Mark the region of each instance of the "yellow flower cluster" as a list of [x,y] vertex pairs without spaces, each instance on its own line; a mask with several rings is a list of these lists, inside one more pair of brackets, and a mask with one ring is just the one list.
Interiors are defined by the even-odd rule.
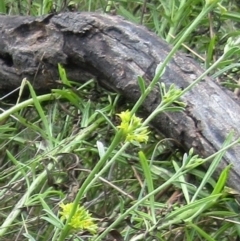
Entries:
[[146,126],[142,126],[142,119],[138,117],[136,117],[134,113],[132,116],[128,109],[127,111],[121,112],[120,114],[116,114],[120,117],[121,121],[120,125],[118,126],[117,127],[117,128],[122,130],[125,137],[125,141],[127,142],[131,142],[136,144],[138,143],[145,142],[145,144],[148,140],[148,134],[149,134],[148,130]]
[[[97,225],[93,222],[94,220],[89,213],[84,207],[80,207],[79,204],[75,213],[72,217],[69,223],[68,222],[69,226],[75,230],[85,230],[91,233],[91,234],[95,234],[97,230]],[[58,213],[62,216],[59,218],[63,221],[68,219],[71,211],[73,207],[73,203],[63,204],[62,202],[59,206],[63,210]]]

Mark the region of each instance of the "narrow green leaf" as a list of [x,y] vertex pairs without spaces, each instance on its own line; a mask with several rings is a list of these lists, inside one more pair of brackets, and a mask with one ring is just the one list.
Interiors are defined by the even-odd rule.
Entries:
[[23,233],[23,236],[29,239],[27,240],[29,241],[36,241],[36,239],[28,233]]
[[63,226],[59,221],[59,220],[54,219],[51,217],[52,218],[48,217],[41,217],[42,220],[45,220],[49,223],[53,225],[53,226],[59,228],[60,230]]
[[131,21],[131,22],[138,23],[138,18],[136,17],[129,11],[121,5],[120,4],[118,11],[119,14],[123,16],[127,19]]
[[85,105],[84,103],[84,108],[82,108],[82,114],[81,127],[84,128],[88,126],[89,124],[90,110],[91,104],[90,99]]
[[52,136],[51,125],[49,125],[49,123],[42,107],[35,92],[35,91],[29,81],[27,81],[27,84],[29,88],[31,96],[33,100],[34,105],[40,117],[43,124],[45,130],[47,134],[48,140],[48,144],[53,145],[53,140]]
[[[141,151],[139,152],[138,152],[140,163],[142,167],[143,173],[144,171],[145,180],[147,184],[148,190],[149,193],[153,191],[154,189],[152,177],[149,165],[148,164],[147,160],[143,152]],[[150,199],[150,206],[152,217],[153,222],[156,223],[155,211],[155,207],[154,202],[155,204],[154,197],[155,196],[151,196]]]
[[98,141],[97,142],[97,147],[99,154],[100,158],[102,158],[105,154],[106,150],[105,152],[104,144],[102,142]]
[[203,198],[192,203],[190,203],[182,207],[177,209],[170,213],[166,216],[165,220],[170,222],[171,224],[175,223],[180,222],[183,220],[192,219],[196,214],[199,210],[202,213],[205,209],[211,207],[221,195],[217,194],[219,195],[212,195],[205,198]]
[[63,84],[67,86],[71,86],[71,84],[67,77],[65,69],[59,64],[58,65],[58,72],[61,80]]
[[[16,167],[16,171],[17,169],[20,173],[21,171],[22,176],[24,177],[27,184],[29,185],[29,179],[24,168],[25,167],[27,166],[17,160],[7,149],[6,153],[9,159],[10,160],[11,160]],[[29,167],[26,168],[30,169]]]
[[113,130],[117,131],[117,128],[116,127],[112,122],[102,110],[96,110],[96,113],[98,113],[102,116],[103,116],[107,123],[111,126]]
[[214,188],[213,193],[212,191],[213,196],[214,194],[218,194],[221,193],[224,187],[227,180],[228,174],[231,167],[231,165],[229,165],[225,167],[221,173],[219,178],[218,179],[218,180],[215,187]]
[[144,93],[146,88],[145,87],[145,83],[144,79],[140,76],[137,77],[137,82],[140,89],[142,95]]
[[192,223],[188,223],[188,227],[189,226],[197,231],[199,235],[203,237],[205,239],[203,240],[210,241],[217,241],[214,239],[203,230],[196,225]]
[[50,213],[51,210],[47,203],[44,201],[44,199],[39,196],[39,199],[42,205],[44,210],[47,211],[49,211]]
[[0,3],[0,13],[4,13],[5,15],[6,11],[6,5],[4,0],[1,0]]
[[67,99],[70,103],[74,105],[78,108],[80,108],[80,97],[70,89],[55,89],[54,88],[53,93],[57,93],[58,94],[63,98]]
[[214,35],[210,40],[208,47],[207,56],[205,63],[205,68],[208,69],[212,60],[213,53],[214,51],[214,47],[216,43],[216,35]]
[[45,213],[46,213],[48,217],[44,216],[40,218],[44,220],[45,220],[54,225],[55,227],[62,228],[63,225],[62,224],[60,220],[53,212],[46,202],[40,197],[39,199],[41,202],[43,207],[43,211],[45,211]]
[[20,103],[19,102],[24,90],[25,85],[26,87],[27,82],[28,82],[26,78],[24,78],[21,83],[19,90],[19,93],[18,98],[16,103]]
[[[190,202],[190,198],[188,190],[188,186],[186,181],[183,175],[182,175],[178,178],[180,182],[180,183],[185,199],[188,205]],[[180,169],[180,168],[177,163],[178,162],[173,161],[173,165],[176,172]]]

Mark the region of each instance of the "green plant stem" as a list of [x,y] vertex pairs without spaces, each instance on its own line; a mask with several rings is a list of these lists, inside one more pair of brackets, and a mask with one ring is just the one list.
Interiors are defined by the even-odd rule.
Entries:
[[[120,142],[122,138],[123,134],[122,135],[122,130],[119,130],[116,134],[111,144],[105,153],[100,159],[97,164],[94,168],[90,173],[82,185],[77,194],[75,198],[73,207],[69,215],[69,217],[62,231],[58,240],[59,241],[63,241],[68,236],[70,229],[69,225],[68,224],[75,213],[81,199],[86,192],[91,186],[90,184],[91,184],[97,180],[100,175],[109,167],[120,153],[126,148],[128,143],[125,143],[125,144],[114,156],[106,165],[107,160],[113,152],[116,147]],[[104,165],[104,167],[99,173],[99,171]]]
[[[33,98],[31,98],[16,105],[3,112],[4,113],[0,114],[0,121],[4,120],[12,114],[30,105],[33,105],[34,103],[34,102]],[[52,94],[47,94],[39,96],[37,98],[39,102],[52,100],[58,97],[60,97],[60,95],[58,95],[51,93]]]
[[187,37],[196,27],[204,16],[207,14],[216,6],[217,2],[215,1],[214,3],[207,5],[205,5],[200,13],[179,40],[173,47],[163,62],[159,64],[158,69],[153,79],[145,91],[140,97],[134,106],[131,111],[131,114],[136,113],[136,112],[148,95],[152,90],[156,84],[163,73],[165,67],[175,53],[176,52]]
[[171,102],[163,103],[165,104],[161,103],[160,104],[148,117],[143,123],[143,127],[144,126],[146,125],[160,113],[167,110],[167,107],[171,105],[174,101],[178,99],[186,93],[202,80],[205,76],[207,76],[209,72],[210,72],[214,69],[215,69],[217,65],[225,59],[228,54],[223,54],[214,64],[203,73],[194,81],[187,87],[178,95],[171,99]]
[[[144,174],[145,180],[144,185],[147,185],[148,191],[150,193],[154,190],[154,186],[152,176],[151,169],[150,165],[149,165],[146,157],[142,151],[140,151],[139,153],[138,151],[139,160]],[[157,223],[156,218],[155,211],[155,207],[154,205],[155,201],[155,197],[152,195],[149,200],[150,202],[150,210],[152,218],[152,221],[154,225]]]
[[235,145],[240,143],[240,138],[237,139],[237,140],[226,146],[222,148],[220,148],[222,149],[216,152],[210,156],[204,159],[204,162],[206,162],[212,159],[219,154],[227,150]]
[[180,3],[179,9],[178,9],[176,13],[173,8],[172,11],[174,11],[174,13],[172,13],[172,14],[174,18],[171,22],[173,22],[173,24],[170,28],[168,34],[166,38],[166,41],[169,43],[171,40],[173,35],[174,36],[177,29],[177,26],[179,26],[180,19],[181,19],[184,12],[184,6],[186,5],[186,1],[185,0],[181,0]]
[[123,151],[131,144],[128,142],[126,142],[115,154],[111,159],[110,161],[105,164],[105,165],[95,176],[89,184],[85,191],[85,192],[90,189],[93,183],[108,169],[117,158],[118,157],[123,153]]
[[113,4],[113,1],[107,1],[107,6],[105,12],[106,10],[106,13],[110,12],[111,8]]

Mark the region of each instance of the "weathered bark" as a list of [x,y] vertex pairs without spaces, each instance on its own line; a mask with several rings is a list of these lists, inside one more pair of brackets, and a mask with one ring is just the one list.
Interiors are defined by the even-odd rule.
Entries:
[[[54,86],[53,80],[58,80],[57,64],[61,63],[66,70],[70,79],[76,81],[85,81],[94,76],[103,86],[119,92],[132,102],[137,100],[139,92],[136,80],[138,75],[143,76],[148,83],[152,78],[157,64],[163,61],[169,51],[169,46],[144,28],[128,22],[118,17],[102,15],[95,13],[63,13],[58,15],[49,15],[41,18],[0,16],[0,89],[9,90],[19,86],[21,81],[25,77],[34,84],[35,89],[46,90]],[[176,139],[188,149],[193,147],[199,155],[205,157],[219,150],[227,134],[233,130],[235,139],[240,136],[240,107],[236,101],[209,78],[205,79],[181,98],[187,105],[186,111],[181,113],[164,113],[156,117],[153,124],[166,136]],[[161,80],[168,86],[173,83],[180,88],[184,88],[203,72],[201,68],[191,59],[180,53],[175,55],[171,62],[169,63]],[[240,149],[236,147],[227,152],[217,170],[216,176],[227,165],[231,163],[233,166],[231,170],[228,184],[240,192],[240,176],[239,172],[240,168]],[[160,101],[159,94],[155,89],[144,104],[145,112],[150,114]]]

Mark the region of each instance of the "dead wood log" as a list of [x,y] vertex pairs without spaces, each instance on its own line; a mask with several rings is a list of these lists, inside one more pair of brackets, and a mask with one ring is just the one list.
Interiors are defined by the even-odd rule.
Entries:
[[[14,16],[0,16],[0,90],[11,90],[19,85],[24,77],[32,82],[36,90],[46,90],[54,86],[53,80],[58,80],[57,64],[61,63],[67,71],[69,79],[76,81],[85,81],[91,78],[96,78],[103,86],[119,92],[130,101],[135,101],[140,96],[136,80],[138,75],[143,76],[148,83],[152,78],[157,64],[163,61],[170,49],[167,44],[141,26],[137,26],[124,20],[119,17],[102,15],[95,13],[63,13],[58,15],[50,15],[38,18]],[[236,101],[209,78],[205,78],[202,82],[181,98],[187,105],[186,111],[181,113],[164,113],[156,117],[153,123],[157,129],[167,137],[173,138],[184,144],[187,149],[194,147],[195,152],[204,157],[211,155],[219,149],[228,133],[233,130],[235,139],[240,136],[240,107]],[[164,74],[161,79],[167,86],[173,83],[180,88],[185,88],[202,73],[202,69],[191,59],[178,52],[168,65]],[[232,164],[228,185],[240,192],[240,172],[240,149],[236,147],[228,151],[215,173],[216,177],[226,165]],[[144,103],[145,113],[151,113],[160,100],[159,93],[155,89]]]

